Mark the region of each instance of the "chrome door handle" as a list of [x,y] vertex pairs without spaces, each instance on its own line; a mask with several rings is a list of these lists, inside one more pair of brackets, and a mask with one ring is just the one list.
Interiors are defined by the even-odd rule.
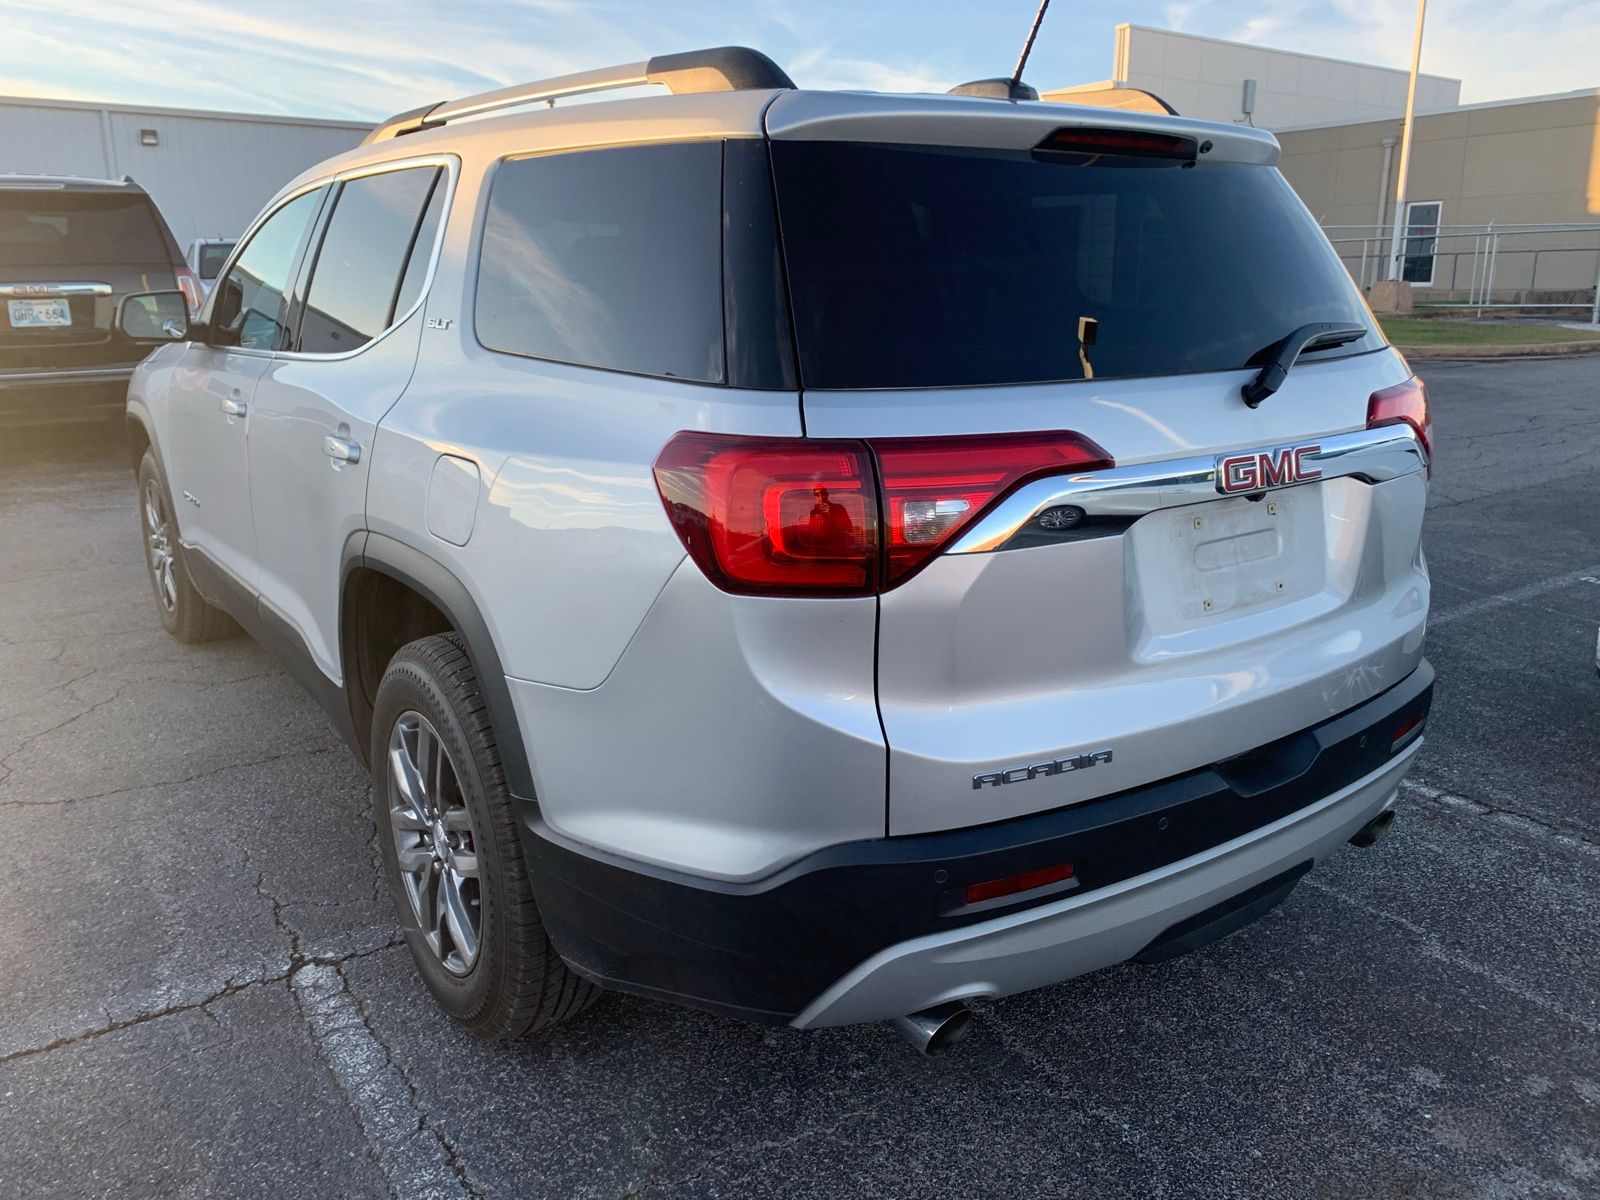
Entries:
[[361,447],[359,443],[352,440],[327,434],[323,440],[323,453],[331,459],[351,463],[359,463],[361,456]]
[[222,411],[229,416],[243,416],[247,414],[248,408],[247,403],[232,397],[222,399],[220,406]]

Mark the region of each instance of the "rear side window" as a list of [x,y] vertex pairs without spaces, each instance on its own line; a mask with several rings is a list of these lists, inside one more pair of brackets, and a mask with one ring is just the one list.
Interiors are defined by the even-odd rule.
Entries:
[[[1008,384],[1228,370],[1259,364],[1270,347],[1299,325],[1317,320],[1373,324],[1351,281],[1314,221],[1274,167],[1210,164],[1184,169],[1169,161],[853,143],[777,141],[772,156],[803,384],[810,389],[859,389]],[[1382,337],[1371,334],[1344,347],[1314,352],[1309,361],[1380,348]]]
[[169,250],[151,201],[143,194],[89,193],[39,188],[0,190],[0,264],[10,267],[86,267],[126,265],[171,266]]
[[362,347],[393,323],[406,271],[430,200],[443,174],[437,166],[398,170],[354,178],[341,185],[313,267],[300,326],[299,350],[309,353],[343,353]]
[[507,161],[495,173],[483,236],[475,308],[479,342],[491,350],[653,376],[717,383],[724,381],[721,230],[721,145],[717,141],[583,151]]
[[413,239],[394,307],[394,317],[403,317],[420,297],[433,257],[433,252],[443,215],[443,207],[447,189],[442,173],[434,186]]

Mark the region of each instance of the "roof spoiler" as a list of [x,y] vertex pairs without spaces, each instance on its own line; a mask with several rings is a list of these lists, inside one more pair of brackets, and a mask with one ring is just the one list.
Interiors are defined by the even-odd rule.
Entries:
[[647,60],[529,82],[452,101],[439,102],[398,114],[381,124],[363,139],[363,144],[381,142],[424,129],[435,128],[456,119],[541,101],[553,104],[557,100],[590,93],[651,84],[664,85],[674,95],[750,90],[793,89],[791,78],[767,56],[748,47],[729,46],[653,57]]

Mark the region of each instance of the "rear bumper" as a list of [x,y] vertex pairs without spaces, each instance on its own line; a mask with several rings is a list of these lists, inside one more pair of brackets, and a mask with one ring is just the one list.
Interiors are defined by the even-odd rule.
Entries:
[[119,416],[125,408],[129,382],[137,364],[131,363],[105,367],[55,370],[0,371],[0,428],[90,420],[107,420]]
[[1338,848],[1390,803],[1421,744],[1419,739],[1399,754],[1391,764],[1317,804],[1206,853],[1101,890],[948,933],[927,936],[886,948],[839,979],[791,1022],[802,1029],[885,1019],[948,1001],[1009,995],[1067,979],[1133,958],[1174,926],[1241,893],[1316,862]]
[[[817,852],[760,881],[733,883],[673,872],[577,844],[548,829],[531,800],[520,805],[525,846],[542,916],[556,948],[578,972],[613,988],[776,1023],[809,1027],[881,1019],[957,998],[1002,995],[1071,977],[1136,955],[1171,927],[1298,866],[1328,854],[1388,804],[1414,757],[1431,699],[1433,672],[1425,662],[1408,679],[1338,717],[1226,762],[1093,802],[979,827],[846,843]],[[1012,898],[965,905],[964,887],[1065,862],[1074,862],[1074,879]],[[1397,747],[1393,733],[1408,723],[1412,728]]]

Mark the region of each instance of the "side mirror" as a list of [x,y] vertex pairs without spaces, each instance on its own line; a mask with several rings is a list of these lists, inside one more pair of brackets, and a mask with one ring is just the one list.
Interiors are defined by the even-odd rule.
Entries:
[[120,302],[115,317],[115,329],[131,342],[148,345],[184,340],[190,337],[191,325],[187,301],[182,292],[173,290],[126,295]]

